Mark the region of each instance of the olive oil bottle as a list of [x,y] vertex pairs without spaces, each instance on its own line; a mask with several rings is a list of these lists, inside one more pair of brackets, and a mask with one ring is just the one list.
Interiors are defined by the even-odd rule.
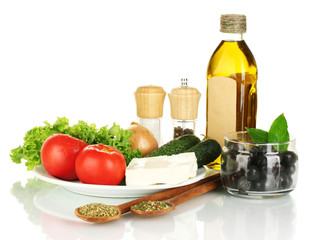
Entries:
[[244,40],[243,35],[246,31],[246,15],[226,14],[221,16],[220,22],[221,27],[220,30],[223,34],[224,38],[214,52],[209,62],[207,72],[207,117],[206,138],[211,138],[217,140],[222,147],[224,143],[224,135],[230,132],[245,130],[245,127],[255,128],[256,124],[257,102],[257,66],[253,55]]

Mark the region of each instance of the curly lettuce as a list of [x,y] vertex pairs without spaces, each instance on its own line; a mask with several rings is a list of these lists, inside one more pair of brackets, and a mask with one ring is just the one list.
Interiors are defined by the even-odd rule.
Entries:
[[69,120],[64,117],[62,118],[58,117],[55,123],[51,124],[46,121],[43,123],[46,125],[36,127],[26,132],[23,145],[11,150],[10,156],[12,161],[18,164],[22,163],[22,159],[26,160],[25,163],[27,170],[33,170],[34,166],[41,165],[40,153],[41,147],[44,141],[51,135],[55,133],[63,133],[80,139],[90,144],[96,144],[100,143],[114,147],[121,151],[125,157],[127,166],[133,158],[140,158],[142,155],[139,150],[133,150],[130,148],[131,144],[129,139],[132,135],[131,131],[123,129],[118,125],[115,122],[112,127],[104,126],[98,129],[95,124],[89,124],[81,120],[76,124],[72,126],[69,125]]

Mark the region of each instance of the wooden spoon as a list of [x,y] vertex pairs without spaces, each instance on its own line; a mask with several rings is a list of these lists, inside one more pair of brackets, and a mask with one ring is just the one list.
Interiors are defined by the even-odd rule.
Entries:
[[194,183],[187,185],[179,187],[169,189],[156,193],[137,199],[133,200],[117,206],[111,206],[114,207],[118,210],[118,214],[114,216],[108,217],[88,217],[83,215],[79,213],[79,209],[80,207],[75,209],[75,215],[81,219],[88,222],[97,223],[106,222],[114,220],[120,218],[122,214],[123,214],[130,211],[131,206],[138,204],[145,201],[154,201],[165,200],[173,197],[188,190],[196,187],[219,177],[220,175],[219,173],[200,180]]
[[216,188],[220,186],[221,185],[221,181],[220,176],[216,176],[216,178],[212,178],[211,180],[200,185],[183,192],[171,198],[164,202],[169,205],[169,206],[170,207],[159,210],[144,211],[142,210],[136,210],[132,207],[130,211],[135,214],[145,217],[150,217],[155,216],[162,215],[171,211],[175,209],[175,205],[176,206],[191,199],[203,194]]
[[103,217],[91,217],[80,214],[79,209],[81,207],[76,208],[75,211],[75,215],[81,219],[85,221],[95,223],[99,223],[111,221],[117,219],[121,217],[121,213],[118,207],[114,206],[111,207],[117,208],[115,209],[119,212],[117,214],[113,216]]

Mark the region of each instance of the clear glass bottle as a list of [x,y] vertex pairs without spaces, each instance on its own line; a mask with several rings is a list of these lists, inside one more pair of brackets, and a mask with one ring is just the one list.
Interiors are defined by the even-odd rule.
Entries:
[[173,119],[173,129],[174,127],[173,139],[174,139],[181,136],[188,134],[194,134],[195,132],[196,121],[195,119],[191,120],[181,120]]
[[246,31],[246,16],[234,14],[221,15],[221,27],[220,31],[224,34],[224,38],[214,52],[209,62],[207,72],[207,113],[206,138],[211,138],[216,139],[223,147],[224,141],[224,135],[230,132],[241,131],[247,127],[254,128],[256,125],[257,103],[257,69],[256,62],[252,53],[243,38],[243,35]]
[[188,87],[188,79],[181,79],[181,87],[172,89],[171,93],[168,94],[171,106],[171,115],[173,122],[173,137],[174,139],[183,135],[190,134],[195,134],[195,129],[196,121],[198,114],[198,107],[201,94],[197,89],[192,87]]
[[161,122],[163,114],[163,109],[164,101],[166,93],[162,87],[158,86],[149,85],[147,86],[139,86],[134,94],[136,102],[137,108],[137,115],[139,119],[139,124],[145,127],[152,132],[156,139],[160,147],[163,142],[161,131]]

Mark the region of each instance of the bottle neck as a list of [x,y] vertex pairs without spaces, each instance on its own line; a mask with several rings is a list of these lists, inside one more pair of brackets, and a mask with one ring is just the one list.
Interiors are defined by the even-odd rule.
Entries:
[[225,41],[240,41],[244,40],[243,37],[243,33],[222,33],[222,39]]

